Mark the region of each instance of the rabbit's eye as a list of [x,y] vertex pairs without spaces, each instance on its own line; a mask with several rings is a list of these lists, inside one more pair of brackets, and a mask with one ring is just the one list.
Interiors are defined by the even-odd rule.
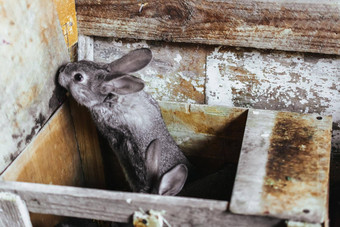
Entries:
[[77,72],[74,76],[74,79],[79,82],[83,81],[84,78],[82,74],[78,73]]

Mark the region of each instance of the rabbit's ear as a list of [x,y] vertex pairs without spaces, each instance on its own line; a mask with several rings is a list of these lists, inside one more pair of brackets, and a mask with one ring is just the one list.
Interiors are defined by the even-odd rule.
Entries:
[[109,68],[111,76],[112,75],[122,75],[131,73],[139,70],[143,68],[148,65],[152,58],[152,53],[150,49],[146,48],[141,48],[130,52],[119,59],[116,60],[109,64]]
[[160,181],[158,192],[158,194],[163,195],[175,195],[179,193],[182,189],[186,181],[188,173],[188,171],[187,167],[183,164],[179,164],[167,172],[163,175]]
[[100,93],[103,95],[108,95],[109,93],[113,93],[121,95],[123,95],[135,93],[141,91],[144,87],[145,86],[143,80],[140,79],[136,77],[130,75],[126,75],[111,80],[103,82],[100,87]]
[[161,156],[161,144],[159,140],[158,139],[154,139],[149,145],[146,151],[146,168],[148,179],[149,177],[148,181],[152,182],[154,184],[157,179],[158,179],[159,175],[159,168]]

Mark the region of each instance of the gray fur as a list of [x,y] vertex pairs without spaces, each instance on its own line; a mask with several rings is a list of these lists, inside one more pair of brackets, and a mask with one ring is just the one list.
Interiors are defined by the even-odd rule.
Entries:
[[[115,151],[133,191],[173,195],[179,193],[187,177],[189,162],[180,150],[169,133],[163,120],[160,109],[156,101],[147,93],[143,91],[144,83],[141,79],[126,74],[142,69],[152,60],[151,50],[143,48],[133,51],[108,65],[85,61],[70,63],[60,69],[58,80],[62,86],[68,89],[77,102],[89,108],[96,126],[109,142],[111,148]],[[79,82],[77,78],[83,78]]]

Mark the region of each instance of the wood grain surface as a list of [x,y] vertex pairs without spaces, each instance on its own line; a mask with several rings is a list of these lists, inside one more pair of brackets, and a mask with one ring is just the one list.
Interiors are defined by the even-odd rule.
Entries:
[[76,4],[78,19],[79,32],[84,35],[153,40],[160,40],[174,42],[199,43],[284,50],[333,54],[340,54],[340,5],[338,1],[329,1],[323,0],[319,1],[307,0],[294,1],[278,0],[268,0],[264,1],[254,0],[243,0],[239,1],[227,0],[202,0],[198,1],[190,0],[181,1],[151,0],[146,2],[131,0],[120,1],[114,0],[91,1],[87,0],[78,0]]

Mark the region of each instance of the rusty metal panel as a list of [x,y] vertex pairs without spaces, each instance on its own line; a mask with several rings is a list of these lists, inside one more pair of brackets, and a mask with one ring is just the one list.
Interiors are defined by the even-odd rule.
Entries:
[[196,103],[205,103],[205,72],[206,48],[196,45],[175,44],[156,42],[149,42],[143,41],[137,42],[100,38],[94,37],[94,61],[99,62],[110,62],[118,58],[136,48],[147,47],[151,49],[153,53],[153,60],[146,68],[133,74],[142,78],[147,83],[146,90],[154,96],[157,100]]
[[58,67],[69,60],[68,55],[62,32],[54,6],[52,1],[38,0],[22,0],[20,1],[0,1],[0,89],[1,93],[0,100],[0,172],[6,168],[26,146],[37,133],[45,122],[60,104],[62,93],[56,88],[55,77]]
[[260,215],[267,215],[286,219],[318,223],[322,223],[326,215],[328,203],[329,168],[330,162],[331,138],[332,118],[313,114],[302,114],[287,112],[280,112],[261,110],[249,110],[239,163],[230,206],[232,212],[243,214]]

